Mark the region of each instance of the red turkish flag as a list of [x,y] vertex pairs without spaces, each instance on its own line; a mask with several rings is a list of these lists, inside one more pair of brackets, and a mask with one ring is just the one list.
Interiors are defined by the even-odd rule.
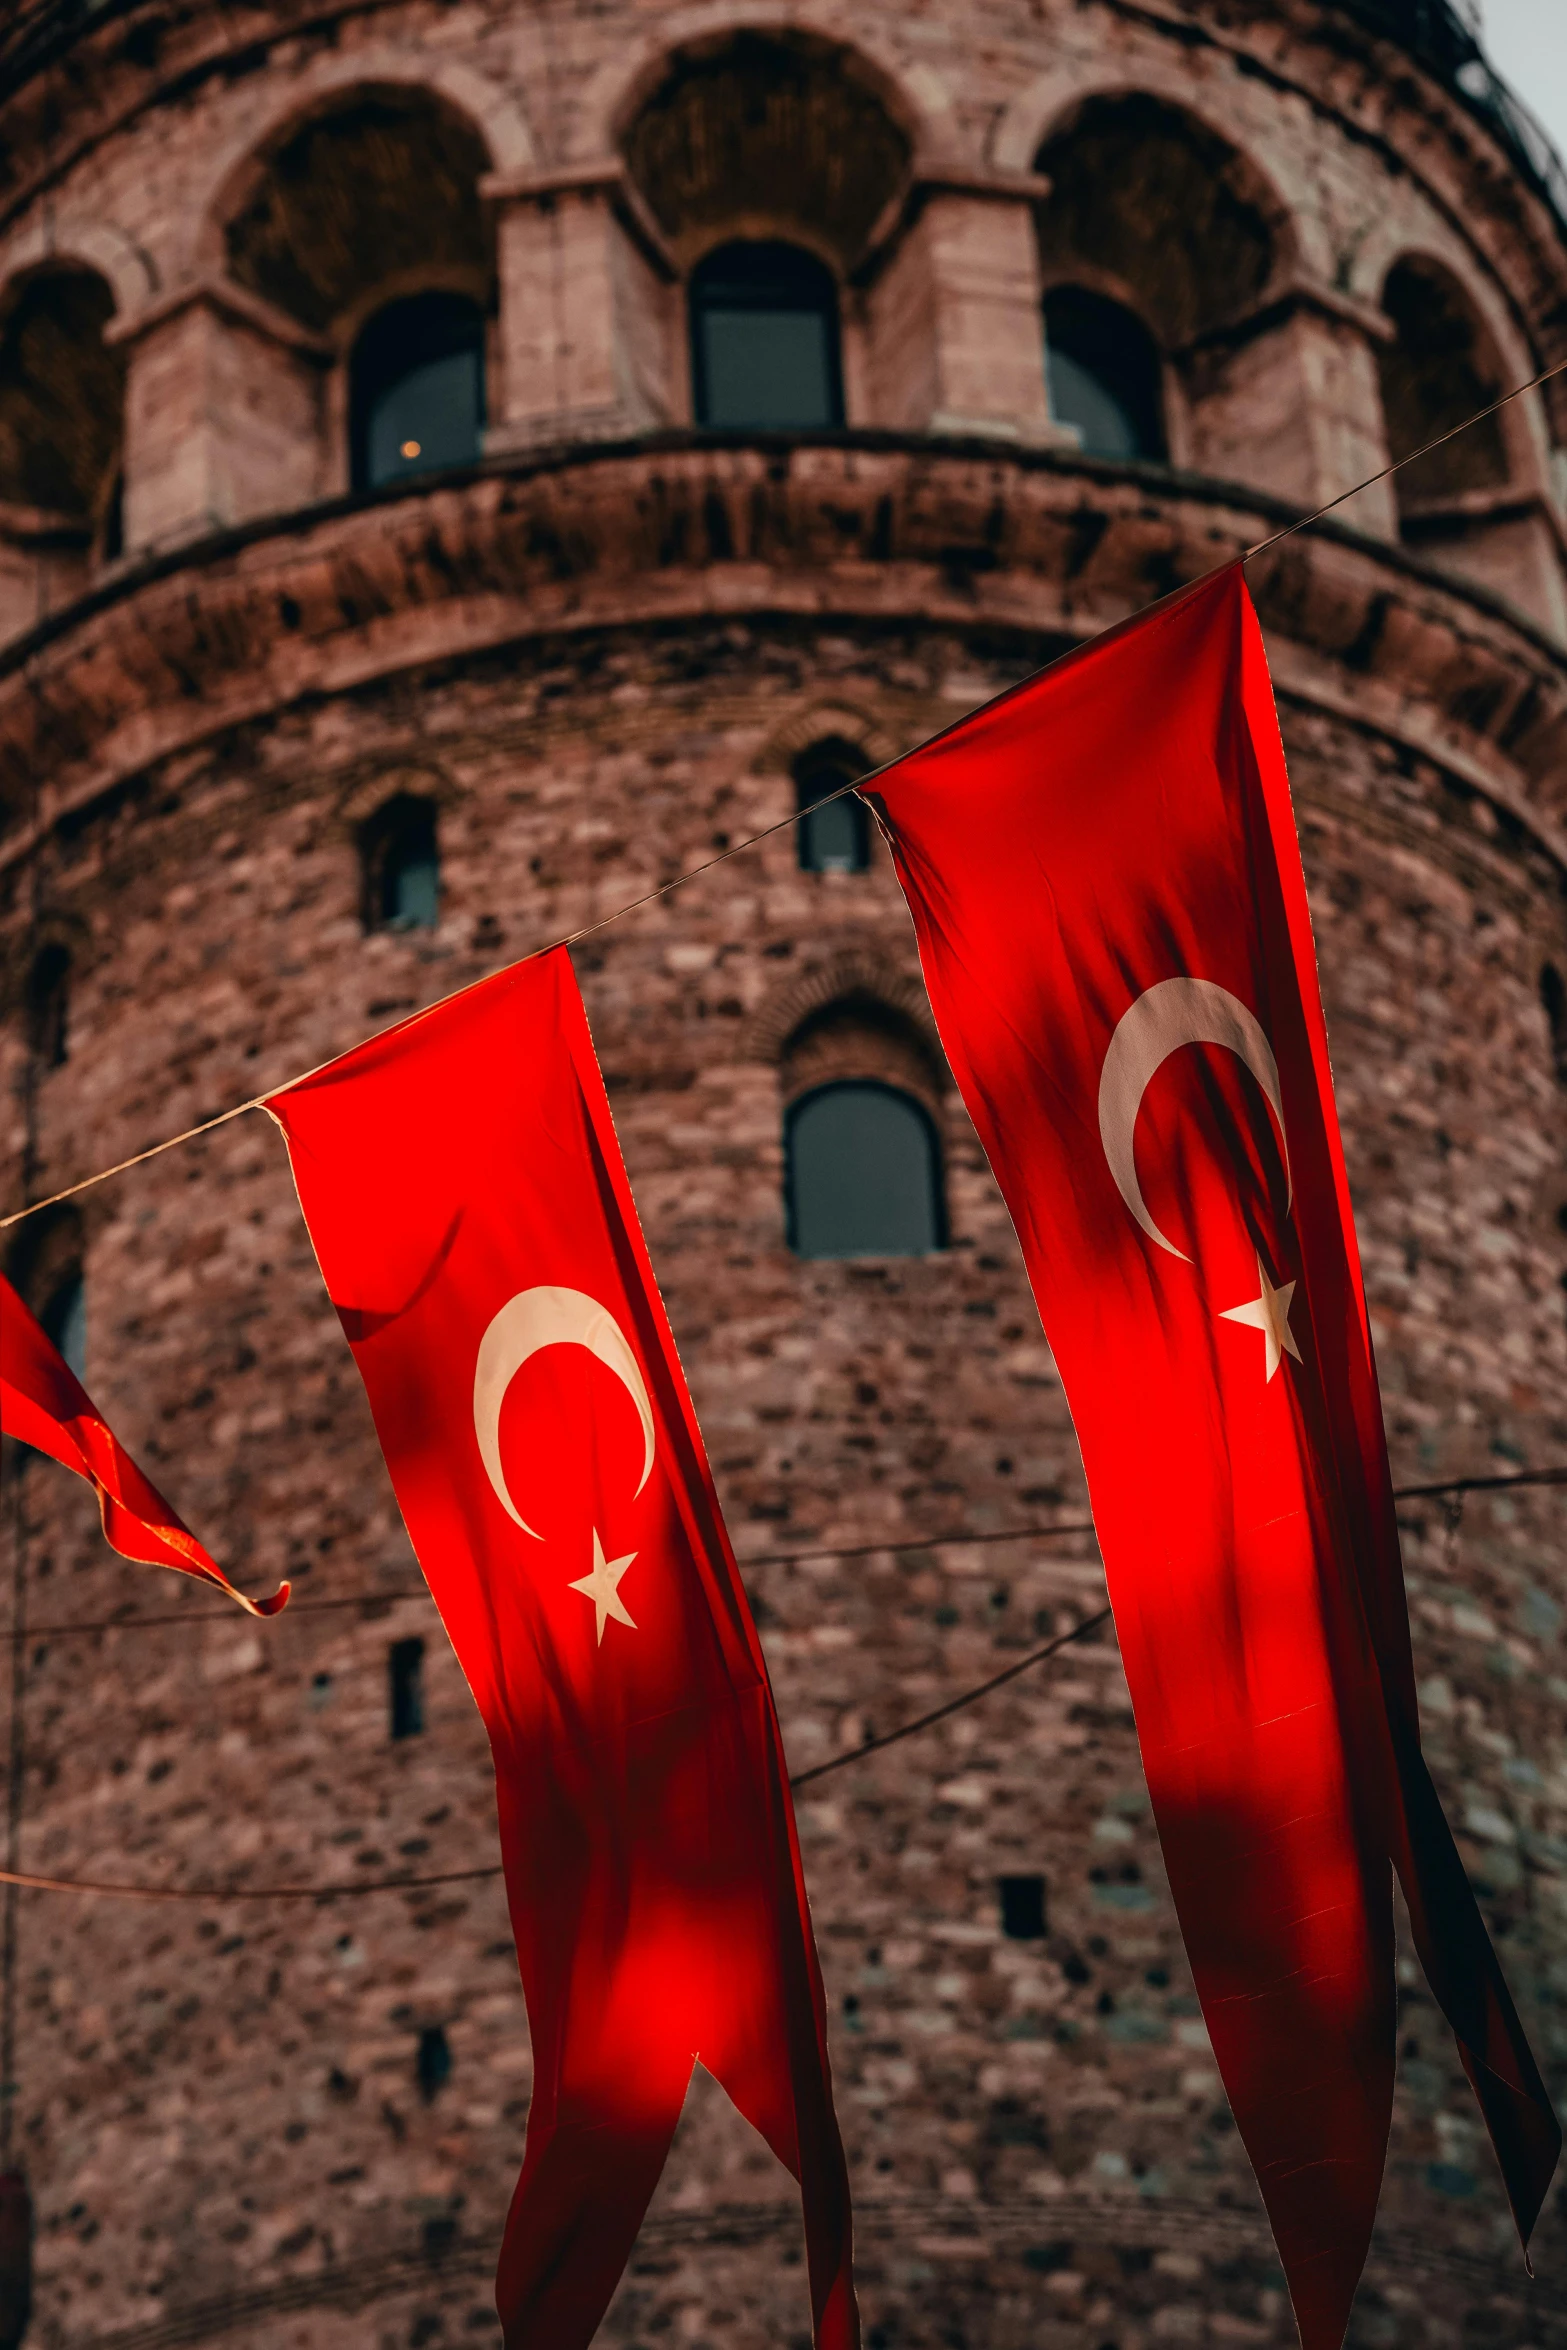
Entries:
[[589,2342],[611,2297],[660,2173],[698,2056],[802,2184],[816,2338],[823,2350],[854,2350],[848,2182],[830,2091],[824,2003],[769,1678],[638,1222],[568,954],[559,950],[496,975],[272,1098],[325,1281],[353,1348],[408,1530],[491,1739],[508,1896],[533,2038],[534,2084],[525,2155],[500,2258],[496,2295],[507,2345],[573,2350]]
[[122,1447],[51,1340],[8,1281],[0,1275],[0,1432],[56,1459],[95,1487],[105,1539],[122,1557],[166,1566],[214,1584],[255,1616],[270,1617],[286,1605],[290,1587],[286,1580],[270,1598],[254,1602],[236,1589]]
[[1215,2054],[1274,2228],[1306,2350],[1337,2350],[1373,2224],[1391,2116],[1395,2017],[1390,1861],[1399,1871],[1427,1976],[1459,2039],[1526,2240],[1555,2165],[1561,2138],[1423,1760],[1389,1468],[1291,804],[1261,635],[1237,566],[1072,656],[896,765],[867,793],[888,827],[948,1057],[1011,1211],[1081,1444],[1154,1812]]

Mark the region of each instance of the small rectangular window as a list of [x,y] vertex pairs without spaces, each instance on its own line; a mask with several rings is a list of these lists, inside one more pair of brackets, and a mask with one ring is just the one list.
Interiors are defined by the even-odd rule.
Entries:
[[1039,1939],[1046,1933],[1046,1884],[1042,1874],[1004,1875],[999,1881],[1002,1932],[1010,1939]]
[[419,1636],[394,1642],[389,1650],[390,1716],[391,1737],[394,1741],[421,1733],[424,1727],[422,1676],[424,1641]]

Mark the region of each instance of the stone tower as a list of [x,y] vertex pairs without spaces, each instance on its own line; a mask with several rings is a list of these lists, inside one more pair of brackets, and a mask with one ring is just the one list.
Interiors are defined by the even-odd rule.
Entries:
[[[277,0],[11,0],[0,35],[0,1081],[5,1206],[42,1196],[252,1094],[789,816],[1103,626],[1290,521],[1567,354],[1567,201],[1559,168],[1440,0]],[[346,1885],[332,1903],[11,1895],[4,1934],[4,2146],[33,2203],[30,2322],[20,2189],[0,2201],[0,2342],[47,2350],[338,2350],[494,2343],[488,2283],[528,2111],[529,2047],[499,1882],[353,1893],[388,1875],[482,1869],[496,1849],[483,1733],[420,1583],[273,1132],[252,1115],[16,1228],[7,1264],[147,1467],[247,1589],[294,1577],[296,1607],[264,1628],[102,1548],[89,1495],[42,1461],[4,1461],[11,1852],[28,1871],[176,1886]],[[771,1660],[794,1768],[811,1768],[980,1680],[1102,1604],[1076,1448],[1009,1225],[932,1036],[907,921],[883,852],[840,803],[595,935],[577,959],[628,1162]],[[1567,1462],[1567,615],[1566,399],[1533,394],[1252,565],[1290,756],[1394,1457],[1404,1488]],[[800,1797],[874,2350],[1141,2350],[1150,2343],[1287,2344],[1291,2321],[1182,1959],[1113,1643],[1100,1638]],[[1542,2062],[1567,2073],[1567,1551],[1559,1493],[1409,1499],[1405,1547],[1429,1752]],[[1530,2288],[1447,2036],[1406,1960],[1398,2109],[1382,2220],[1352,2338],[1415,2347],[1567,2343],[1567,2227],[1549,2214]],[[796,2197],[717,2092],[701,2080],[606,2338],[743,2350],[807,2339]]]

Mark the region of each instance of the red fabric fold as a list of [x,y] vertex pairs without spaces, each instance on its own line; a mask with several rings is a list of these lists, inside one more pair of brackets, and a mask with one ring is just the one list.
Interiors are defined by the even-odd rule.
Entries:
[[885,772],[873,791],[912,911],[930,996],[955,1074],[1013,1216],[1082,1449],[1155,1817],[1214,2051],[1273,2224],[1306,2350],[1338,2350],[1374,2220],[1391,2116],[1395,2020],[1391,1863],[1403,1883],[1421,1957],[1480,2098],[1521,2234],[1527,2239],[1558,2157],[1561,2135],[1420,1752],[1410,1637],[1383,1425],[1288,784],[1260,631],[1237,566],[1090,645]]
[[254,1616],[271,1617],[287,1603],[290,1586],[286,1580],[271,1597],[257,1602],[239,1592],[122,1447],[55,1346],[9,1282],[0,1275],[0,1432],[45,1453],[88,1481],[96,1489],[104,1537],[118,1553],[133,1560],[165,1566],[212,1583]]
[[823,1998],[773,1697],[690,1400],[638,1223],[569,957],[561,950],[501,973],[273,1097],[319,1262],[354,1352],[409,1533],[491,1738],[506,1884],[533,2039],[534,2083],[524,2158],[499,2261],[497,2301],[508,2349],[585,2350],[609,2302],[659,2175],[698,2058],[802,2183],[812,2309],[820,2350],[855,2350],[848,2183],[831,2096]]

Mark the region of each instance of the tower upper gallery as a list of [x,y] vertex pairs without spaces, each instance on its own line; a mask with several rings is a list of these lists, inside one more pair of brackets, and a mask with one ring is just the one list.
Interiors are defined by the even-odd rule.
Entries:
[[[1152,463],[1310,508],[1567,350],[1567,233],[1560,167],[1484,69],[1445,0],[1275,0],[1236,12],[1190,0],[1166,19],[1120,10],[926,14],[915,38],[896,10],[639,10],[585,20],[514,8],[253,6],[240,11],[131,0],[93,8],[57,1],[16,11],[0,49],[0,627],[10,636],[170,549],[460,466],[500,469],[532,453],[708,426],[984,437],[1035,451]],[[1567,392],[1518,404],[1401,492],[1368,492],[1350,519],[1500,593],[1550,631],[1561,630],[1559,442],[1567,438]],[[804,378],[761,410],[723,377],[723,316],[773,314],[770,347]],[[770,252],[796,253],[795,280],[747,284]]]

